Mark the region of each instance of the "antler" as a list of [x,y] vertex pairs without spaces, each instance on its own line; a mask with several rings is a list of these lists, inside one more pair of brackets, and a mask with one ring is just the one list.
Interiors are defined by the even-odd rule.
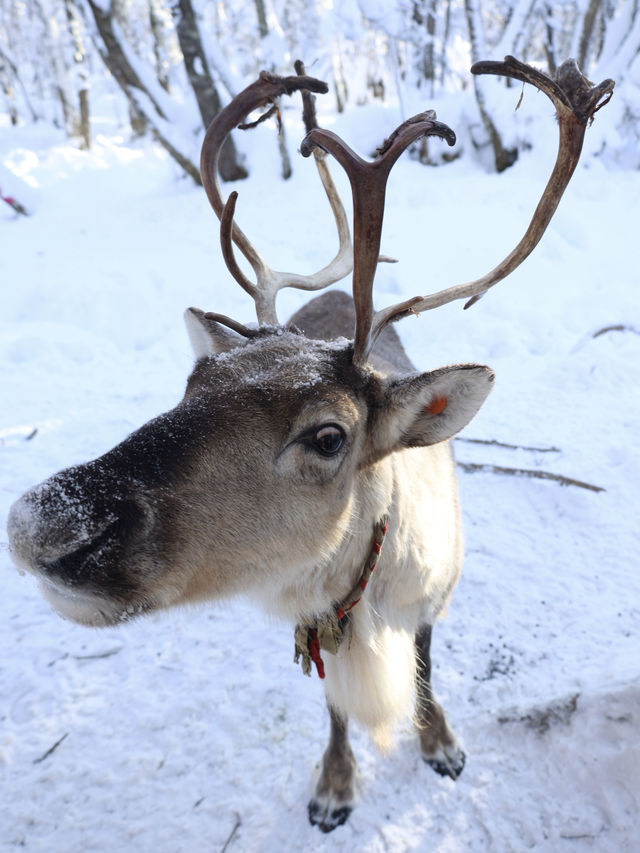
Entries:
[[300,147],[303,156],[309,156],[318,147],[334,156],[346,171],[352,187],[354,216],[354,252],[353,285],[356,319],[354,350],[354,363],[363,364],[375,340],[371,337],[374,317],[372,297],[372,286],[379,254],[387,178],[394,164],[403,151],[413,142],[422,136],[435,135],[445,139],[449,145],[455,144],[455,133],[446,125],[436,120],[435,111],[427,111],[411,118],[398,127],[379,149],[373,162],[367,162],[357,155],[341,138],[329,130],[315,129],[307,134]]
[[[465,309],[475,302],[491,287],[511,273],[533,250],[541,238],[554,213],[578,162],[587,125],[597,111],[610,100],[615,83],[609,79],[594,87],[582,74],[574,60],[568,60],[559,67],[555,80],[508,55],[503,62],[477,62],[471,69],[473,74],[492,74],[506,76],[534,85],[549,96],[556,109],[560,136],[556,163],[530,224],[521,240],[508,256],[491,271],[477,280],[455,286],[428,296],[415,297],[373,314],[371,306],[371,288],[375,269],[369,262],[359,266],[358,222],[369,227],[366,239],[372,243],[379,239],[384,191],[378,188],[374,214],[357,210],[361,205],[354,192],[356,263],[354,271],[354,298],[364,306],[357,310],[354,362],[364,364],[377,337],[386,325],[410,314],[417,314],[458,299],[468,299]],[[346,169],[353,169],[350,156],[346,156],[344,143],[335,140],[325,131],[320,139],[316,131],[307,137],[310,145],[319,144],[331,151]],[[367,165],[351,152],[360,172],[366,167],[371,173],[379,161]],[[395,133],[405,139],[403,128],[421,118],[416,117],[400,127]],[[396,151],[395,140],[390,149]]]
[[[217,164],[221,148],[228,134],[254,109],[274,101],[281,95],[302,90],[308,122],[314,113],[310,92],[327,93],[327,83],[305,75],[303,63],[295,63],[298,76],[281,77],[262,71],[259,79],[234,98],[215,118],[206,132],[201,155],[201,173],[204,187],[210,202],[221,223],[220,236],[223,254],[229,270],[235,279],[254,299],[259,324],[277,324],[275,302],[278,291],[287,286],[307,290],[321,289],[341,279],[350,273],[352,268],[352,248],[347,217],[323,157],[316,158],[316,164],[337,224],[340,248],[333,260],[321,270],[308,276],[276,271],[269,267],[242,231],[233,221],[237,196],[236,192],[231,193],[226,203],[222,199],[217,176]],[[233,243],[237,245],[253,269],[256,277],[256,284],[250,282],[238,265],[234,256]],[[219,315],[219,320],[226,323],[226,318]]]

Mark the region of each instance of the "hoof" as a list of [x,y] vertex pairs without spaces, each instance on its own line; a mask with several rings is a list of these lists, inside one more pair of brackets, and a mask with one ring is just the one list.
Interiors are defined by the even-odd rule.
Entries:
[[422,755],[425,761],[437,774],[456,780],[461,774],[465,765],[466,755],[459,747],[455,746],[444,749],[440,748],[433,756]]
[[328,833],[346,822],[352,810],[351,806],[345,805],[332,809],[328,803],[324,805],[314,798],[308,803],[308,814],[310,823],[318,827],[323,833]]

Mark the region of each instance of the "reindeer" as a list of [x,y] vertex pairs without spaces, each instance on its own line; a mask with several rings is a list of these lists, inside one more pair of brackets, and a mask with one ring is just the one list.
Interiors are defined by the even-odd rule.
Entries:
[[[61,615],[88,626],[113,625],[157,609],[244,593],[295,626],[295,655],[308,675],[314,667],[324,682],[331,726],[315,794],[308,806],[309,820],[326,833],[345,821],[353,807],[355,760],[347,737],[350,716],[367,726],[378,746],[387,747],[394,722],[405,713],[413,692],[420,754],[436,772],[457,779],[466,759],[431,689],[430,650],[432,627],[448,603],[461,570],[462,542],[454,466],[448,440],[467,424],[486,399],[495,377],[488,367],[468,363],[420,373],[410,363],[391,323],[460,298],[474,301],[523,261],[539,241],[577,164],[587,123],[612,94],[613,80],[592,88],[571,60],[562,66],[555,81],[508,56],[503,63],[477,63],[472,72],[497,74],[532,83],[550,97],[557,111],[560,139],[557,162],[525,236],[505,260],[483,278],[373,312],[372,285],[379,254],[386,181],[396,159],[416,138],[434,134],[452,145],[455,133],[428,111],[405,121],[384,143],[372,163],[361,159],[334,133],[312,126],[302,144],[302,155],[314,155],[338,225],[340,250],[328,267],[308,277],[271,270],[233,220],[236,194],[223,203],[217,179],[217,158],[225,138],[247,114],[286,93],[327,91],[326,84],[302,74],[282,79],[266,72],[220,112],[205,134],[201,165],[204,187],[221,224],[222,249],[231,274],[255,300],[259,326],[252,329],[221,315],[188,309],[185,319],[197,358],[182,400],[170,411],[150,421],[99,459],[61,471],[25,493],[11,508],[8,526],[12,556],[18,566],[37,576],[43,594]],[[353,266],[353,299],[335,290],[316,297],[281,326],[274,311],[277,292],[286,285],[316,291],[346,276]],[[328,151],[347,172],[353,192],[353,248],[345,214],[324,160]],[[244,275],[234,258],[234,242],[255,270],[255,285]]]

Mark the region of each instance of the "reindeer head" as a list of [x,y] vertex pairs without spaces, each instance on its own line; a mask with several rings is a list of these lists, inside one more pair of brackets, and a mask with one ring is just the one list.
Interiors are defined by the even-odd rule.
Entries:
[[[517,266],[539,241],[578,160],[584,128],[612,81],[592,89],[565,69],[580,97],[579,104],[558,84],[510,58],[503,64],[484,64],[475,71],[505,74],[534,83],[554,100],[560,121],[561,148],[554,171],[524,239],[501,265],[482,279],[373,313],[372,284],[379,253],[386,181],[392,165],[411,142],[426,133],[454,142],[453,132],[427,112],[408,120],[393,133],[371,163],[363,161],[333,133],[311,127],[301,147],[304,155],[313,153],[339,227],[340,250],[332,263],[311,277],[272,271],[233,222],[236,194],[223,204],[216,177],[217,156],[225,137],[250,111],[294,90],[326,91],[325,83],[304,76],[280,78],[264,73],[219,114],[206,133],[201,164],[204,186],[220,219],[223,251],[232,275],[255,298],[259,327],[252,330],[224,316],[188,309],[187,324],[197,358],[182,401],[94,461],[62,471],[26,493],[12,507],[9,519],[10,548],[17,564],[38,576],[45,595],[62,615],[89,625],[112,624],[148,610],[255,589],[264,592],[295,588],[300,577],[315,571],[318,607],[326,605],[323,570],[363,517],[369,523],[388,509],[393,485],[385,459],[404,448],[435,444],[451,437],[471,419],[489,393],[494,375],[484,366],[464,365],[423,373],[398,372],[376,360],[375,341],[392,321],[458,298],[476,298]],[[320,289],[342,278],[353,268],[355,328],[353,340],[336,336],[348,333],[343,324],[320,341],[277,323],[274,300],[281,286]],[[354,197],[354,250],[345,216],[324,160],[324,151],[333,154],[349,175]],[[232,254],[235,241],[257,274],[255,285],[244,276]]]

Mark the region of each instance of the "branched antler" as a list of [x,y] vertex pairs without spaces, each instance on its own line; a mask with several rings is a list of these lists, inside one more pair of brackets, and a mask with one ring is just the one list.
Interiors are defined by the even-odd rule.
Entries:
[[371,320],[370,331],[365,329],[357,332],[356,360],[364,362],[377,337],[386,325],[410,314],[417,314],[459,299],[467,299],[466,308],[471,306],[491,287],[511,273],[533,250],[540,240],[555,211],[578,162],[587,125],[597,111],[610,100],[615,81],[608,79],[594,87],[582,74],[574,60],[567,60],[558,69],[555,80],[508,55],[503,62],[477,62],[471,69],[473,74],[492,74],[510,77],[536,86],[551,99],[556,109],[559,127],[559,145],[556,163],[529,226],[520,242],[504,260],[488,273],[480,278],[427,296],[415,297],[376,313]]
[[[518,245],[490,272],[476,280],[424,296],[416,296],[374,314],[371,290],[379,255],[387,177],[398,158],[408,146],[422,136],[438,136],[453,146],[456,134],[429,110],[402,123],[379,148],[373,161],[364,161],[336,134],[317,127],[311,92],[327,92],[326,83],[306,76],[301,62],[295,63],[298,76],[281,78],[267,72],[240,94],[216,117],[206,133],[201,160],[202,179],[209,199],[221,222],[221,241],[227,266],[237,282],[254,297],[259,323],[276,323],[275,300],[278,290],[286,286],[309,290],[321,289],[347,275],[353,266],[353,288],[356,318],[353,363],[364,365],[380,332],[389,324],[409,314],[417,314],[459,299],[467,299],[466,308],[473,304],[491,287],[511,273],[535,248],[551,219],[579,160],[587,124],[612,95],[615,82],[608,79],[594,87],[582,74],[573,59],[561,64],[554,79],[508,55],[503,62],[477,62],[471,73],[500,75],[530,83],[545,93],[556,107],[559,129],[559,148],[554,168],[529,225]],[[225,204],[222,200],[217,179],[217,159],[225,137],[249,112],[293,91],[302,91],[307,134],[300,149],[304,157],[313,154],[338,227],[340,247],[332,263],[311,276],[277,272],[269,268],[233,220],[237,193],[232,193]],[[352,188],[354,217],[354,247],[352,251],[346,215],[324,160],[327,152],[335,157],[346,172]],[[256,285],[246,277],[235,260],[232,243],[236,243],[256,273]]]
[[451,145],[455,144],[455,133],[446,125],[437,121],[434,111],[429,111],[413,117],[405,122],[383,143],[375,159],[370,162],[363,160],[339,137],[330,131],[317,128],[307,134],[300,149],[303,156],[308,156],[318,147],[334,156],[346,171],[352,187],[354,216],[354,255],[353,288],[356,316],[356,325],[354,347],[354,363],[363,364],[374,342],[371,337],[373,317],[372,285],[379,254],[387,178],[391,169],[403,151],[413,142],[423,136],[435,135],[444,139]]
[[[237,197],[237,193],[233,191],[225,203],[222,198],[217,176],[217,164],[222,144],[233,128],[237,127],[250,112],[275,100],[282,95],[301,91],[306,98],[305,111],[309,116],[314,114],[310,92],[326,93],[329,89],[324,82],[305,75],[303,64],[296,65],[298,76],[280,77],[268,72],[261,72],[259,79],[234,98],[216,117],[207,130],[203,144],[201,158],[201,172],[204,187],[210,202],[221,222],[220,237],[223,254],[229,270],[235,279],[254,299],[259,324],[277,324],[275,302],[278,291],[287,286],[307,290],[321,289],[345,277],[352,269],[352,249],[347,217],[325,162],[318,158],[316,164],[337,224],[339,240],[338,252],[332,261],[320,271],[307,276],[273,270],[266,263],[242,231],[233,221]],[[233,242],[237,245],[253,269],[257,283],[251,282],[239,267],[234,255]],[[257,121],[243,127],[251,127],[263,120],[265,116]],[[274,113],[273,106],[266,115]]]

